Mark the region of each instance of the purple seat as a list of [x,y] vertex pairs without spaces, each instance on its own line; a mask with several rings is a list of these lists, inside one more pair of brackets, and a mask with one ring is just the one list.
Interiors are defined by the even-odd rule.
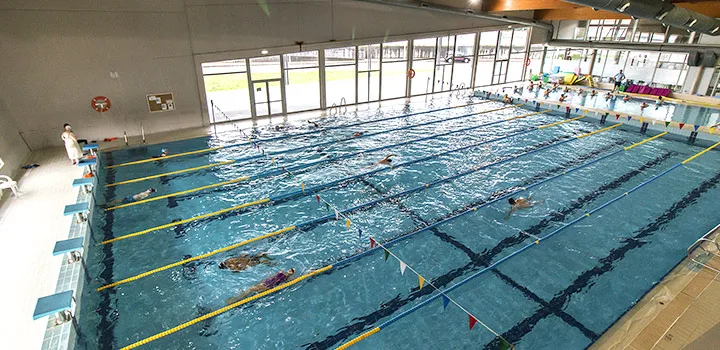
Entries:
[[652,88],[650,92],[648,93],[651,95],[657,96],[658,94],[659,89],[657,88]]
[[635,84],[631,84],[626,91],[632,93],[634,93],[638,91],[639,86]]

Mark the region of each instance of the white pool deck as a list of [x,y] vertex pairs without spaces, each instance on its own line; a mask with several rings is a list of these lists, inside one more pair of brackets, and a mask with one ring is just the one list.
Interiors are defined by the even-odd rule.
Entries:
[[0,296],[4,303],[0,335],[3,349],[41,349],[47,324],[47,319],[32,320],[32,315],[38,297],[55,293],[63,256],[51,256],[56,241],[67,239],[72,217],[63,216],[64,205],[75,203],[79,189],[71,187],[72,180],[82,175],[82,168],[72,165],[63,147],[34,151],[28,163],[38,163],[40,167],[24,171],[21,177],[17,179],[21,193],[20,197],[11,197],[10,191],[5,191],[0,206],[0,235],[3,247],[0,256],[0,266],[5,267],[2,274],[3,280]]

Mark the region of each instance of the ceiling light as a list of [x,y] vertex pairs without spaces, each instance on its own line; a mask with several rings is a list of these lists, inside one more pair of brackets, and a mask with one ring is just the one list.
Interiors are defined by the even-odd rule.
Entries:
[[658,20],[661,21],[667,16],[669,12],[664,12],[658,16],[654,17]]
[[508,28],[511,29],[512,27],[512,25],[508,25]]
[[630,2],[626,2],[625,4],[620,7],[617,8],[617,11],[622,12],[623,12],[630,6]]
[[720,26],[716,26],[710,33],[714,34],[715,33],[719,30],[720,30]]
[[268,54],[268,50],[267,49],[263,49],[262,51],[261,49],[261,54],[265,55]]
[[687,23],[688,27],[692,27],[697,21],[697,19],[692,19],[688,24]]

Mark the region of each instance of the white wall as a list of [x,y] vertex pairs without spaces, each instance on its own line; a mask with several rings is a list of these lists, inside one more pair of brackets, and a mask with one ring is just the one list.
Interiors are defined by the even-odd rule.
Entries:
[[19,134],[19,130],[13,118],[10,118],[5,103],[4,99],[0,96],[0,157],[5,164],[0,171],[0,175],[7,175],[17,179],[18,171],[25,159],[30,155],[30,151],[22,140]]
[[[124,130],[130,135],[139,135],[141,121],[149,133],[207,125],[202,113],[204,93],[199,76],[199,64],[209,58],[226,59],[259,55],[260,49],[295,50],[295,41],[303,41],[307,44],[355,40],[474,28],[502,24],[493,21],[343,0],[267,0],[267,12],[254,0],[3,0],[0,4],[0,60],[4,65],[0,75],[0,95],[5,98],[6,114],[24,134],[32,149],[61,145],[59,137],[63,123],[71,123],[80,138],[97,139],[122,136]],[[175,93],[176,111],[149,114],[145,94],[171,92]],[[99,113],[90,108],[90,100],[98,94],[109,97],[113,106],[107,113]],[[110,72],[117,72],[119,78],[111,78]]]

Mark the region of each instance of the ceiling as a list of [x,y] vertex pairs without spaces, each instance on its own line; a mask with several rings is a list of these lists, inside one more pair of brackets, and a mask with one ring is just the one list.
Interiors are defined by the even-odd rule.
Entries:
[[[562,20],[611,19],[631,18],[629,16],[618,13],[600,10],[596,11],[591,8],[570,3],[559,0],[428,0],[423,2],[463,9],[471,9],[478,12],[485,11],[491,14],[501,12],[505,15],[512,16],[517,15],[527,17],[527,11],[532,11],[533,20]],[[701,13],[714,18],[720,18],[720,1],[688,0],[672,0],[677,6]]]

